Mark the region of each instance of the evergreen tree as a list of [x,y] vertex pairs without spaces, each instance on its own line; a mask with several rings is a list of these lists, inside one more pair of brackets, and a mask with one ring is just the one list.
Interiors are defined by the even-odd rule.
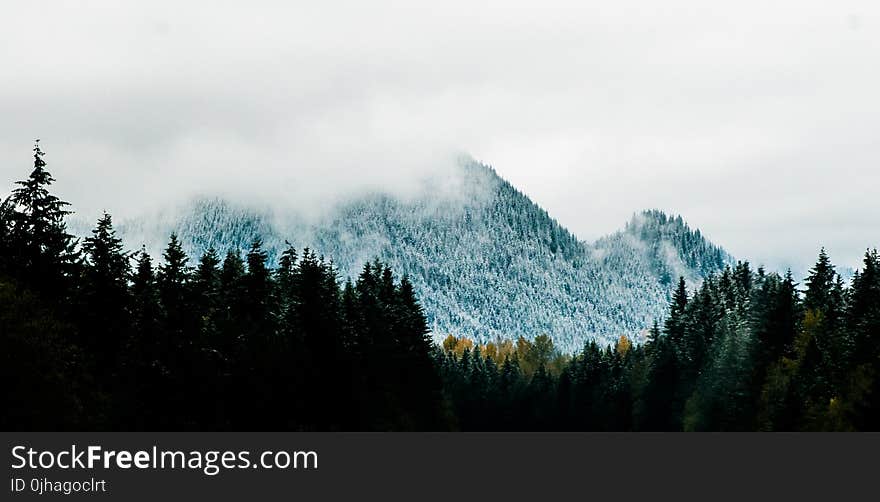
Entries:
[[128,326],[129,291],[128,282],[130,273],[129,256],[123,250],[122,240],[117,237],[113,228],[111,215],[104,213],[90,237],[86,238],[83,245],[87,258],[84,270],[84,282],[80,298],[83,303],[85,345],[96,357],[99,374],[109,379],[117,361],[118,353],[125,341],[122,337]]
[[17,248],[18,244],[14,239],[15,233],[15,222],[16,212],[10,196],[0,201],[0,273],[5,274],[11,274],[10,270],[19,251]]
[[296,314],[297,293],[298,289],[297,280],[297,263],[298,259],[297,252],[290,243],[286,241],[287,247],[281,254],[278,267],[275,272],[277,303],[279,313],[280,331],[288,343],[293,343],[297,336],[296,327],[297,323]]
[[258,343],[263,343],[274,335],[274,324],[271,314],[274,310],[273,300],[274,296],[274,285],[271,273],[267,266],[268,255],[262,248],[262,240],[256,239],[252,244],[247,256],[247,271],[244,277],[244,287],[247,291],[245,309],[248,316],[247,322],[250,326],[250,335],[262,338]]
[[156,341],[160,312],[158,292],[151,256],[142,248],[136,257],[136,265],[131,287],[133,309],[132,307],[134,341],[138,353],[144,354],[149,353],[150,356],[158,356],[151,350],[145,350],[148,344],[152,344]]
[[854,362],[859,363],[869,361],[875,363],[880,352],[880,300],[880,256],[875,249],[866,252],[863,262],[863,269],[853,277],[849,308],[847,312],[847,327],[852,339]]
[[811,270],[808,277],[805,281],[807,288],[804,299],[805,308],[824,313],[829,309],[832,303],[831,297],[835,282],[836,272],[823,246],[820,252],[817,262]]
[[220,273],[220,285],[218,305],[217,326],[218,331],[216,345],[226,359],[230,361],[235,358],[239,349],[240,335],[246,330],[243,307],[247,293],[244,287],[244,281],[245,269],[244,262],[238,251],[234,250],[228,252],[224,259]]
[[[204,323],[209,323],[214,321],[220,290],[220,259],[216,250],[212,247],[202,256],[194,273],[193,278],[192,290],[194,302],[197,306],[198,312]],[[212,326],[204,326],[202,331],[212,331]]]
[[163,255],[163,262],[158,268],[157,279],[158,293],[163,315],[162,320],[162,334],[159,344],[161,352],[160,357],[168,373],[164,392],[167,400],[166,407],[179,410],[168,425],[175,427],[192,427],[193,415],[196,411],[196,405],[190,397],[196,392],[193,388],[194,383],[190,377],[193,368],[197,363],[199,328],[199,320],[194,311],[190,288],[190,269],[187,264],[189,260],[176,235],[172,234]]
[[12,216],[4,231],[9,240],[5,247],[10,254],[5,257],[6,273],[22,280],[26,280],[28,285],[49,300],[61,300],[68,292],[69,284],[75,275],[79,257],[75,249],[77,242],[67,231],[65,219],[71,212],[66,209],[69,204],[48,191],[49,187],[55,180],[45,168],[44,154],[37,139],[34,148],[34,166],[28,179],[16,182],[17,188],[13,190],[5,209],[6,217]]
[[684,277],[680,277],[672,298],[670,305],[670,314],[665,324],[665,331],[672,344],[678,349],[684,336],[684,327],[683,318],[688,301],[688,297]]
[[834,359],[836,353],[842,353],[845,349],[840,332],[843,310],[841,294],[837,289],[837,274],[828,256],[823,247],[815,264],[805,282],[807,286],[804,296],[805,315],[803,323],[803,329],[798,340],[798,370],[793,383],[795,395],[802,408],[797,414],[801,416],[801,427],[809,429],[822,428],[827,404],[837,393],[835,382],[838,373]]
[[161,343],[164,338],[161,327],[161,310],[154,269],[150,256],[143,247],[136,257],[136,264],[131,286],[131,311],[130,330],[126,339],[121,360],[122,371],[120,377],[123,385],[127,390],[121,402],[120,421],[129,428],[140,430],[147,429],[155,429],[162,421],[161,417],[164,412],[164,389],[170,386],[167,382],[168,369],[165,364],[165,352],[168,348]]
[[189,269],[187,265],[188,259],[176,234],[172,233],[167,247],[163,254],[164,263],[159,266],[158,279],[160,298],[164,307],[168,313],[177,312],[185,301]]
[[853,278],[849,306],[846,317],[846,329],[852,348],[847,369],[848,385],[843,391],[848,413],[846,424],[857,430],[876,430],[880,425],[880,253],[875,249],[866,252],[863,263],[863,269]]

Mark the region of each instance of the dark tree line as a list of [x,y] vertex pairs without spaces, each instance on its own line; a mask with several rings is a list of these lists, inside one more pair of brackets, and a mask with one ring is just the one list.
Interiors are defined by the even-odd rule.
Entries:
[[803,294],[790,275],[768,274],[742,262],[703,282],[699,289],[689,294],[681,278],[671,301],[668,316],[662,328],[655,324],[644,344],[633,344],[623,337],[615,348],[588,344],[583,351],[551,371],[551,357],[537,358],[537,369],[522,369],[532,349],[519,347],[497,360],[494,346],[474,346],[470,341],[452,340],[439,358],[446,392],[450,395],[463,429],[661,431],[690,430],[877,430],[880,425],[880,257],[876,250],[865,253],[864,266],[846,287],[823,250],[805,282]]
[[157,262],[145,251],[127,252],[105,213],[89,236],[80,242],[67,231],[68,204],[49,192],[52,181],[37,143],[33,170],[0,205],[0,346],[5,397],[0,425],[5,429],[478,430],[870,430],[880,429],[880,258],[876,250],[866,253],[863,267],[846,286],[823,250],[801,291],[790,274],[783,277],[742,263],[704,281],[698,289],[689,293],[682,278],[675,289],[665,323],[653,327],[643,344],[622,337],[615,347],[590,343],[572,358],[558,352],[548,336],[479,345],[451,336],[439,348],[430,342],[425,317],[409,281],[378,262],[366,264],[356,281],[341,283],[332,264],[306,249],[300,253],[289,246],[272,265],[258,240],[244,253],[219,254],[212,249],[193,262],[174,235]]
[[222,257],[212,250],[193,263],[173,234],[158,264],[144,251],[128,253],[114,231],[110,215],[104,214],[89,237],[79,242],[66,231],[67,204],[48,192],[52,181],[37,143],[33,171],[0,206],[0,333],[4,390],[2,429],[151,429],[416,430],[446,428],[439,378],[434,368],[425,317],[407,278],[396,281],[391,270],[378,262],[365,265],[356,282],[340,283],[333,265],[308,250],[287,249],[273,266],[257,240],[244,255],[234,252]]

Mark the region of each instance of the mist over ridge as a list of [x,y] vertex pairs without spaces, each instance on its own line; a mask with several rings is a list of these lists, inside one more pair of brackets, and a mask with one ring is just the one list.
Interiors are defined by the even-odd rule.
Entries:
[[261,240],[273,263],[289,242],[301,251],[306,247],[334,262],[342,280],[355,279],[365,263],[378,259],[412,280],[436,338],[451,334],[487,341],[549,334],[561,348],[575,350],[588,340],[611,342],[623,335],[640,340],[654,320],[662,320],[673,284],[682,275],[691,287],[734,260],[679,218],[657,211],[638,212],[621,230],[591,243],[581,241],[544,210],[488,166],[461,155],[447,168],[424,176],[417,189],[406,191],[371,190],[324,206],[322,212],[303,215],[284,203],[274,205],[265,199],[255,205],[218,196],[198,198],[139,217],[118,219],[117,227],[127,246],[133,249],[143,246],[158,258],[172,231],[177,234],[194,261],[211,247],[222,253],[247,251],[255,239]]

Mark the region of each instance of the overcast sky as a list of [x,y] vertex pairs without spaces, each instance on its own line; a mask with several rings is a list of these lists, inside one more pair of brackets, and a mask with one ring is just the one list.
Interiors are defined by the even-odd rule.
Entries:
[[339,194],[375,187],[406,188],[415,175],[442,165],[454,151],[465,151],[491,165],[580,237],[588,240],[620,228],[634,211],[655,207],[678,213],[736,256],[774,265],[809,263],[824,244],[838,263],[856,265],[865,248],[880,244],[880,1],[721,1],[475,1],[150,2],[9,0],[0,11],[0,174],[7,184],[28,174],[31,139],[41,137],[60,193],[87,214],[104,209],[123,216],[171,202],[191,192],[225,192],[315,206]]

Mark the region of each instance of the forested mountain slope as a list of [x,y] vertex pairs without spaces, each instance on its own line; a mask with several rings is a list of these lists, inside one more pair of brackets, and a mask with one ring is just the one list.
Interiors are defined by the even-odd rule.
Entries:
[[343,278],[356,275],[365,261],[377,258],[410,277],[437,338],[450,334],[481,340],[549,335],[562,349],[577,350],[589,339],[608,343],[623,334],[639,337],[655,320],[663,318],[674,280],[682,275],[693,285],[733,260],[725,252],[688,227],[680,217],[670,217],[656,210],[636,214],[623,230],[592,243],[583,243],[487,165],[468,160],[455,165],[448,173],[425,180],[422,191],[413,197],[374,193],[340,202],[317,220],[306,221],[297,212],[270,207],[258,208],[217,198],[199,199],[182,208],[124,222],[119,228],[126,244],[158,251],[175,231],[189,253],[197,257],[212,246],[222,253],[237,249],[246,250],[254,238],[262,238],[272,260],[288,241],[332,258]]

